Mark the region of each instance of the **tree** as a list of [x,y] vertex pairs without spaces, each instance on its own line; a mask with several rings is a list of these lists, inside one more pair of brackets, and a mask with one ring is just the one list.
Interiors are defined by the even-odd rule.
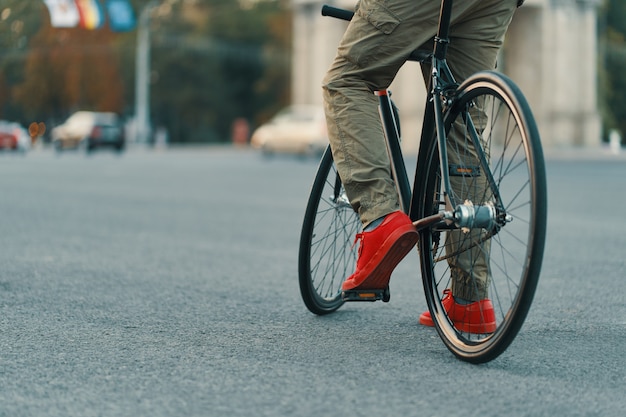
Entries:
[[[290,17],[286,0],[161,0],[155,3],[147,0],[130,0],[137,14],[151,4],[152,59],[151,110],[154,124],[166,127],[172,140],[184,142],[210,141],[221,142],[229,140],[231,125],[236,118],[244,118],[253,125],[264,120],[287,103],[289,96],[290,62]],[[52,120],[58,122],[77,109],[116,111],[130,118],[134,116],[136,32],[113,33],[107,27],[92,31],[79,28],[64,29],[51,27],[47,8],[41,0],[2,0],[0,14],[0,117],[20,121],[27,126],[31,121]]]
[[[7,99],[10,103],[7,112],[26,122],[36,120],[58,120],[64,118],[69,112],[77,109],[120,112],[123,106],[123,95],[124,87],[120,73],[119,55],[114,45],[115,34],[105,28],[97,30],[87,30],[80,28],[55,28],[51,26],[47,10],[43,2],[23,2],[12,0],[5,0],[10,29],[8,37],[15,37],[19,40],[12,45],[6,42],[7,59],[3,60],[2,72],[6,74],[14,74],[11,80],[5,83]],[[28,46],[20,49],[20,44]]]
[[33,37],[30,43],[31,52],[25,63],[24,71],[27,76],[15,91],[15,98],[24,108],[24,113],[27,117],[36,118],[45,114],[59,115],[57,109],[61,109],[61,113],[76,110],[85,110],[121,112],[123,105],[123,92],[124,88],[120,74],[119,57],[112,44],[112,34],[109,30],[56,29],[47,24]]
[[282,2],[274,1],[257,2],[244,8],[238,3],[231,0],[213,0],[202,2],[171,1],[168,5],[169,10],[167,14],[154,13],[161,19],[155,19],[152,66],[155,77],[152,91],[154,123],[166,125],[175,141],[193,142],[208,140],[222,142],[229,140],[231,127],[235,119],[243,118],[254,125],[286,104],[289,96],[290,65],[288,57],[290,53],[290,31],[285,29],[290,22],[290,17]]
[[622,0],[606,0],[599,14],[600,42],[603,51],[600,55],[600,100],[602,111],[603,124],[605,128],[605,138],[610,130],[615,129],[621,132],[622,138],[626,137],[626,73],[624,69],[626,65],[626,3]]
[[16,104],[15,90],[17,86],[25,80],[24,66],[31,52],[28,45],[30,39],[37,31],[41,25],[41,16],[43,3],[33,2],[25,2],[18,0],[3,0],[0,8],[0,119],[19,120],[23,117],[22,107]]

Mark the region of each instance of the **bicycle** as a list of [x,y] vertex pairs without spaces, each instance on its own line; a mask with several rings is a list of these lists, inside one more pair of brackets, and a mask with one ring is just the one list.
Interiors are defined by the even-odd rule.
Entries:
[[[389,91],[378,91],[380,113],[402,209],[409,215],[419,233],[417,248],[425,296],[436,330],[447,348],[459,359],[473,363],[487,363],[502,354],[517,335],[527,315],[538,283],[544,249],[547,218],[547,192],[545,168],[539,133],[530,108],[519,88],[506,75],[493,71],[482,71],[471,76],[460,84],[456,82],[445,60],[449,31],[452,0],[443,0],[433,51],[415,50],[409,60],[430,65],[431,73],[412,189],[400,145],[400,121]],[[356,293],[342,293],[341,286],[344,279],[354,271],[357,255],[353,240],[360,227],[360,220],[347,198],[328,147],[322,157],[312,186],[303,221],[299,250],[299,282],[302,299],[312,313],[323,315],[334,312],[347,301],[390,301],[390,289]],[[455,327],[441,303],[452,285],[451,275],[458,261],[468,265],[467,278],[469,286],[478,285],[474,276],[480,267],[487,270],[489,294],[496,314],[496,328],[488,331],[460,330]],[[324,5],[321,14],[350,21],[353,12]]]

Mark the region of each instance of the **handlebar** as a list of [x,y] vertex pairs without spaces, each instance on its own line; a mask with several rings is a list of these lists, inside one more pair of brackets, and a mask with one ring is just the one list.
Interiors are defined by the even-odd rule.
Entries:
[[353,11],[342,9],[331,6],[324,4],[321,11],[322,16],[328,16],[337,18],[343,20],[350,21],[354,15]]

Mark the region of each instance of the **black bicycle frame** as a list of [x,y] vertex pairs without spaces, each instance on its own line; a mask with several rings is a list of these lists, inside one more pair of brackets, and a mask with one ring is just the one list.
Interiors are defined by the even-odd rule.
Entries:
[[393,105],[388,90],[381,90],[375,93],[379,99],[379,109],[380,115],[383,125],[383,129],[387,138],[386,142],[388,151],[390,155],[392,175],[395,180],[395,184],[400,198],[401,209],[407,214],[410,206],[411,186],[409,182],[400,144],[400,138],[398,126],[398,121],[395,120],[395,114],[393,110]]

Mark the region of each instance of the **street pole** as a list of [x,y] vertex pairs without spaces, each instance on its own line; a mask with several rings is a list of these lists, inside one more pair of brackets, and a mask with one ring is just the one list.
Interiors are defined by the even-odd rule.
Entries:
[[150,33],[150,14],[157,1],[153,0],[144,7],[139,16],[137,28],[136,64],[135,85],[135,141],[143,144],[147,144],[150,136],[150,53],[151,46]]

